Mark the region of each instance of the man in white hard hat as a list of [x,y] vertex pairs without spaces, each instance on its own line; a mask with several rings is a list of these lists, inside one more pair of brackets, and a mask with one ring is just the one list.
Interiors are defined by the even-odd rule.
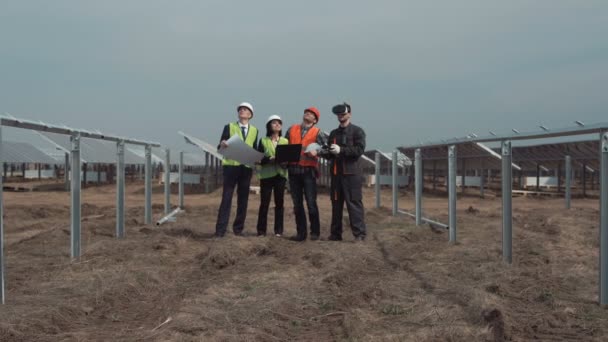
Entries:
[[[238,236],[242,234],[247,211],[250,183],[252,175],[252,168],[242,164],[237,161],[228,159],[222,160],[223,168],[223,189],[222,198],[217,219],[215,237],[223,237],[226,233],[231,210],[232,198],[235,188],[237,189],[237,210],[236,217],[233,224],[233,233]],[[237,106],[238,121],[225,124],[217,150],[227,147],[226,140],[235,135],[237,135],[248,145],[253,148],[257,148],[258,134],[258,129],[249,123],[253,116],[253,108],[250,103],[244,102]]]

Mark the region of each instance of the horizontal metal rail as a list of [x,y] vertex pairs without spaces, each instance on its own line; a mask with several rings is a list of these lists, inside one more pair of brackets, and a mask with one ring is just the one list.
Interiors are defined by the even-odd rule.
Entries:
[[116,142],[123,141],[128,144],[158,147],[162,146],[159,143],[151,142],[128,138],[109,135],[104,134],[100,132],[92,132],[87,130],[75,129],[65,126],[63,127],[42,122],[38,122],[2,116],[0,118],[1,125],[11,127],[61,134],[68,135],[74,135],[79,134],[81,138],[88,138],[104,140]]
[[608,123],[599,123],[597,124],[565,128],[546,131],[544,130],[540,131],[513,133],[505,135],[494,135],[479,137],[472,137],[472,136],[460,138],[449,139],[421,144],[398,147],[403,149],[424,148],[436,147],[454,145],[469,143],[496,142],[503,141],[526,140],[550,138],[590,134],[599,133],[608,130]]
[[156,222],[156,225],[159,226],[169,221],[176,215],[185,210],[182,210],[182,209],[178,207],[170,213],[165,216]]
[[[426,223],[433,225],[435,225],[441,227],[445,229],[449,229],[449,226],[445,224],[423,217],[422,216],[421,220]],[[411,213],[408,212],[400,209],[400,210],[397,211],[400,213],[409,216],[415,219],[415,214]]]

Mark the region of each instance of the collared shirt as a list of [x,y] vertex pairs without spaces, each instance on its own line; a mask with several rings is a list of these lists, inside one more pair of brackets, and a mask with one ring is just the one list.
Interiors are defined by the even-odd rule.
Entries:
[[249,125],[244,125],[239,122],[239,124],[238,122],[240,128],[241,128],[242,131],[243,129],[244,128],[245,135],[244,138],[246,138],[248,131]]
[[308,127],[306,127],[303,125],[300,126],[301,132],[301,137],[303,138],[307,133],[310,129],[310,128],[314,127],[312,125]]
[[[230,124],[228,124],[224,126],[221,136],[220,141],[227,140],[231,137],[230,132]],[[259,130],[256,134],[255,141],[253,145],[253,149],[257,149],[258,143],[258,138],[257,134],[259,134]],[[240,122],[239,121],[235,122],[239,125],[239,130],[241,126]],[[246,128],[246,133],[248,133],[249,125],[247,125]],[[218,144],[217,146],[218,152],[220,149],[220,144]],[[244,138],[246,139],[246,135]]]

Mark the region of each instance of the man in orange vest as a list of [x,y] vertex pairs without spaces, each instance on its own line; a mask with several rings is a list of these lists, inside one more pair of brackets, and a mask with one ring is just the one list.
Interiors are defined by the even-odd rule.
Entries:
[[302,144],[302,153],[299,162],[290,164],[288,168],[290,190],[294,206],[294,211],[297,231],[297,235],[291,238],[293,241],[305,241],[307,238],[307,221],[303,203],[305,198],[307,203],[310,226],[311,240],[318,240],[320,236],[320,223],[319,212],[316,199],[317,195],[317,189],[316,180],[318,176],[318,151],[304,152],[307,146],[312,143],[316,143],[322,146],[326,144],[327,139],[325,135],[319,128],[315,126],[318,122],[320,117],[320,113],[318,109],[314,107],[310,107],[304,110],[302,123],[291,126],[286,132],[286,136],[290,144]]

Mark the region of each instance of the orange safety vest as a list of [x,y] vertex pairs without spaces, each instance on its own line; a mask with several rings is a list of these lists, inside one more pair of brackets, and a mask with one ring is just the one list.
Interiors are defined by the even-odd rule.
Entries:
[[312,126],[307,132],[303,138],[301,132],[301,125],[294,125],[288,130],[290,131],[289,140],[289,144],[302,144],[302,151],[300,161],[296,164],[305,167],[318,167],[318,157],[313,157],[306,154],[304,152],[307,146],[311,144],[316,142],[317,136],[320,130],[319,128]]

